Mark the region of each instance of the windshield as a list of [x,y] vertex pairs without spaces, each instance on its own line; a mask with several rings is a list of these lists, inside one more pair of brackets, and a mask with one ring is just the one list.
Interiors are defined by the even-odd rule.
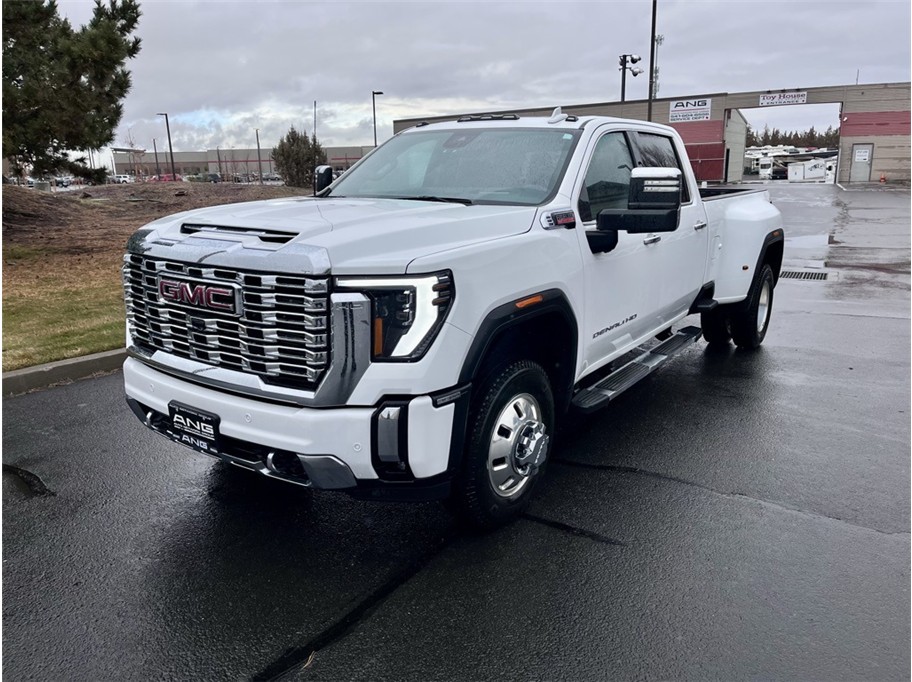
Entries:
[[432,130],[411,132],[392,138],[337,181],[328,193],[332,196],[392,198],[469,203],[535,205],[543,203],[554,195],[579,136],[579,131],[544,129],[469,129],[463,130]]

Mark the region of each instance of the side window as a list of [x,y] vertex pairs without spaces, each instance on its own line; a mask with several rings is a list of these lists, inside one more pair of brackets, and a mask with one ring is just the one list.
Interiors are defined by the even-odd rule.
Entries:
[[597,143],[591,159],[579,200],[578,208],[582,222],[593,221],[600,211],[607,208],[626,208],[628,203],[630,176],[633,166],[633,162],[625,134],[620,132],[604,134]]
[[647,133],[637,133],[637,145],[641,166],[650,167],[677,168],[681,170],[683,179],[682,186],[682,200],[685,204],[690,201],[689,192],[686,180],[686,174],[675,151],[672,139],[662,135]]

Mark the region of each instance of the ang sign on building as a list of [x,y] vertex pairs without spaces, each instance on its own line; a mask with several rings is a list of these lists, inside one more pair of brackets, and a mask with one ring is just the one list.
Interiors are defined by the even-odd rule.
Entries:
[[670,123],[682,122],[703,121],[710,120],[711,114],[711,98],[699,98],[697,99],[670,101],[669,120]]

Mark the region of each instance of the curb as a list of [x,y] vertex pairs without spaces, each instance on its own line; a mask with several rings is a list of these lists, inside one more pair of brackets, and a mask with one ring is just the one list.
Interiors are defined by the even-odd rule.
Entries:
[[120,369],[127,357],[125,349],[117,349],[81,357],[63,360],[7,372],[2,374],[2,396],[7,397],[54,385],[92,376],[96,374]]
[[843,191],[848,192],[879,191],[887,192],[910,191],[910,182],[899,180],[897,181],[892,181],[882,184],[877,182],[857,183],[850,183],[846,185],[835,183],[838,188]]

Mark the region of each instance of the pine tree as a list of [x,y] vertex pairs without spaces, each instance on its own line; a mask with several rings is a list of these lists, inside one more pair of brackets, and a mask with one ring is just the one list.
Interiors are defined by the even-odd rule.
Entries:
[[315,167],[326,163],[326,155],[324,150],[318,142],[309,138],[306,132],[299,132],[292,126],[289,131],[272,150],[272,155],[277,171],[285,180],[286,185],[297,187],[312,187]]
[[746,146],[751,147],[755,147],[760,145],[760,141],[755,130],[748,123],[747,127],[746,138]]
[[84,158],[71,161],[67,152],[100,148],[112,142],[123,111],[122,102],[131,87],[131,77],[125,66],[127,60],[136,56],[140,49],[140,38],[131,36],[137,27],[141,14],[137,0],[109,0],[108,5],[96,0],[92,20],[86,25],[75,31],[68,21],[59,17],[55,0],[2,3],[3,33],[2,91],[3,95],[3,155],[10,159],[14,173],[21,175],[26,166],[38,177],[64,169],[86,178],[99,174],[86,167]]
[[804,144],[801,146],[815,147],[819,147],[819,137],[813,125],[809,129],[803,136],[804,140]]

